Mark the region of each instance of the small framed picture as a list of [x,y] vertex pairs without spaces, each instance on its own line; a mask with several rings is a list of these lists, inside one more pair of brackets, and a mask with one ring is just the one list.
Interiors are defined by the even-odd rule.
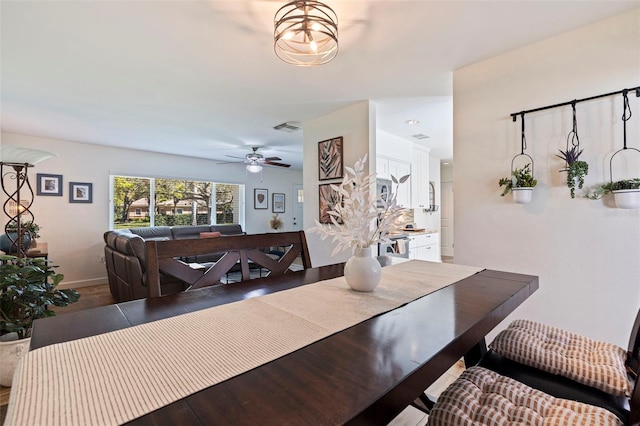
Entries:
[[343,177],[343,137],[332,138],[318,143],[318,160],[319,180],[327,180]]
[[266,189],[261,189],[255,188],[254,191],[254,209],[268,209],[268,190]]
[[272,204],[272,211],[275,213],[284,213],[285,211],[285,194],[283,193],[273,193],[272,196],[273,197]]
[[92,183],[74,182],[69,182],[69,203],[92,203]]
[[48,196],[62,196],[62,189],[63,177],[62,175],[48,174],[43,174],[37,173],[37,195]]
[[323,224],[332,224],[331,217],[328,213],[329,211],[334,210],[334,206],[340,202],[340,197],[338,192],[331,188],[331,184],[320,184],[319,187],[319,222]]

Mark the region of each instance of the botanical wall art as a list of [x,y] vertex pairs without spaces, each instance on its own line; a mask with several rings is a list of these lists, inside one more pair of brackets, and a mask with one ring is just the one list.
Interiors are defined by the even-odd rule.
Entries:
[[50,196],[62,196],[62,188],[63,176],[55,174],[43,174],[37,173],[37,195]]
[[268,190],[266,189],[260,189],[256,188],[255,190],[254,188],[254,209],[268,209]]
[[328,224],[332,223],[330,218],[329,211],[334,210],[334,206],[340,201],[340,197],[338,192],[332,189],[330,184],[323,184],[319,186],[319,222],[322,224]]
[[320,142],[318,143],[318,158],[319,180],[326,180],[344,177],[343,176],[343,137],[338,137]]
[[272,207],[272,211],[275,213],[284,213],[285,211],[285,194],[283,193],[273,193]]
[[69,203],[92,203],[92,183],[74,182],[69,182]]

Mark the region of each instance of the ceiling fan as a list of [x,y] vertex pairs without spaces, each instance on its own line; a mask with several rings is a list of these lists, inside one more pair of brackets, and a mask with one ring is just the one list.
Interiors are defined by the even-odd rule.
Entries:
[[252,147],[252,153],[247,154],[243,157],[239,157],[230,155],[225,156],[232,158],[236,158],[243,161],[232,161],[217,163],[218,164],[243,163],[247,163],[247,171],[255,173],[262,171],[262,166],[265,165],[283,167],[290,167],[290,164],[281,163],[281,158],[277,157],[265,157],[261,154],[256,151],[261,147]]

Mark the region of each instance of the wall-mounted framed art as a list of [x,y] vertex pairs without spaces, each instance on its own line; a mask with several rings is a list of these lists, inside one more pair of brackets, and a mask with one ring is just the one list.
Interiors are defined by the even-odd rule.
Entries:
[[332,138],[318,143],[318,160],[319,180],[326,180],[339,178],[343,178],[343,137]]
[[331,188],[331,184],[320,184],[319,187],[319,222],[323,224],[332,224],[331,217],[328,212],[334,209],[334,207],[340,200],[339,193]]
[[254,191],[254,209],[268,209],[268,190],[266,189],[261,189],[255,188]]
[[62,190],[63,176],[55,174],[45,174],[37,173],[37,195],[48,196],[62,196]]
[[283,193],[273,193],[272,196],[273,197],[272,202],[272,209],[273,213],[284,213],[285,211],[285,194]]
[[69,203],[92,203],[92,183],[78,182],[69,182]]

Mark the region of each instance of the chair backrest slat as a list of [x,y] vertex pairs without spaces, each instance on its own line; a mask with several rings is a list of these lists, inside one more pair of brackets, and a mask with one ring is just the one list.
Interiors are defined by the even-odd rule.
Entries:
[[[230,236],[214,238],[156,241],[146,241],[147,265],[153,265],[147,271],[147,284],[149,288],[149,297],[160,297],[160,273],[169,274],[189,284],[191,290],[219,283],[221,278],[231,270],[240,271],[242,280],[250,279],[250,270],[257,268],[272,276],[287,273],[295,260],[300,257],[302,261],[302,269],[311,268],[311,263],[304,231]],[[194,271],[186,264],[178,259],[181,258],[218,253],[223,256],[205,271]],[[284,254],[280,256],[268,253],[272,247],[278,247]]]

